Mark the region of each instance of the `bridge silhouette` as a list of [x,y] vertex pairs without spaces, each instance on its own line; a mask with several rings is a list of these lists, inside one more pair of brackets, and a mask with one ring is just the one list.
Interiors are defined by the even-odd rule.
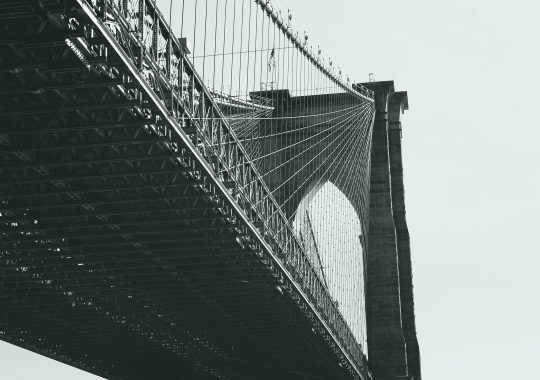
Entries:
[[[194,1],[173,6],[173,2],[146,0],[12,0],[0,3],[0,248],[0,339],[110,379],[186,378],[191,379],[421,379],[419,352],[416,337],[409,240],[405,216],[401,153],[401,115],[408,107],[407,92],[395,92],[393,81],[354,83],[325,58],[294,31],[290,16],[284,17],[267,1]],[[178,39],[169,25],[181,31]],[[169,7],[167,17],[158,7]]]

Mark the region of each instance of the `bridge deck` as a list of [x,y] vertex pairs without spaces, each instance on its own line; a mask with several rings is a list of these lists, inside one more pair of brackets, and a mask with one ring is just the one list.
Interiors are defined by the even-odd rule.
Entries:
[[241,242],[242,226],[219,192],[211,186],[173,130],[150,124],[140,101],[125,97],[116,81],[94,67],[89,71],[67,45],[62,1],[9,1],[0,3],[0,174],[0,338],[108,378],[146,379],[184,378],[311,378],[344,379],[350,375],[321,334],[314,331],[306,309],[299,305],[298,298],[284,287],[271,262]]

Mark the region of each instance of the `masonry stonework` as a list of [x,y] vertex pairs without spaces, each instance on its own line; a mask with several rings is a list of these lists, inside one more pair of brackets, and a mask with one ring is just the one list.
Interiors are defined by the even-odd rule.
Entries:
[[367,262],[367,287],[366,291],[368,342],[369,361],[374,380],[421,379],[419,351],[416,335],[409,236],[405,215],[402,157],[401,153],[401,127],[400,116],[408,107],[407,92],[395,92],[393,81],[363,83],[363,85],[373,90],[376,98],[376,114],[373,129],[370,182],[369,229]]

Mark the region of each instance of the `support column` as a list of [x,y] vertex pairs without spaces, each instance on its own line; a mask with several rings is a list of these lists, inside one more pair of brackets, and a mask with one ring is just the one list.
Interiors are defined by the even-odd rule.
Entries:
[[375,92],[376,113],[373,129],[371,159],[370,188],[369,223],[366,296],[368,350],[370,367],[374,380],[394,380],[407,376],[407,357],[402,322],[397,235],[393,213],[392,188],[389,137],[388,107],[391,94],[395,93],[393,80],[383,82],[372,82],[362,84]]
[[401,145],[402,131],[400,119],[401,114],[408,109],[408,98],[406,92],[396,92],[390,95],[388,108],[389,130],[389,145],[393,215],[396,234],[399,268],[400,295],[403,332],[406,344],[408,375],[416,380],[421,380],[419,349],[416,335],[413,292],[410,244],[406,216],[404,195],[403,172]]

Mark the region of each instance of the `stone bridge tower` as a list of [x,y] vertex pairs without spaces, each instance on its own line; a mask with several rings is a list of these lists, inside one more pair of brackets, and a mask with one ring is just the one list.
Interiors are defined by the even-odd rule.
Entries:
[[421,380],[419,349],[416,335],[409,236],[405,215],[401,136],[402,130],[400,116],[408,107],[407,92],[394,92],[394,85],[393,81],[363,83],[375,93],[376,116],[374,120],[371,156],[369,220],[369,230],[367,264],[367,287],[366,296],[369,363],[375,380],[414,379]]
[[[408,107],[407,92],[394,92],[394,81],[363,83],[375,93],[375,117],[373,129],[359,130],[352,145],[348,133],[329,140],[336,146],[348,144],[356,154],[337,154],[329,159],[324,154],[320,155],[322,149],[328,149],[328,144],[314,144],[332,132],[333,124],[347,122],[353,127],[361,128],[359,120],[344,116],[358,100],[347,93],[291,97],[289,90],[275,90],[252,93],[252,96],[271,99],[275,108],[271,118],[261,122],[260,133],[266,136],[254,155],[269,157],[257,162],[262,173],[272,173],[264,178],[288,217],[292,216],[303,199],[327,181],[333,182],[351,202],[361,220],[364,237],[362,241],[366,275],[366,314],[369,364],[374,380],[421,379],[419,352],[416,336],[409,237],[405,216],[403,177],[401,149],[401,127],[400,116]],[[336,174],[359,177],[356,186],[339,187],[339,181],[335,181]],[[279,187],[294,172],[296,179],[288,186]],[[367,144],[365,149],[354,149],[354,144]],[[309,149],[310,154],[297,154]],[[271,154],[282,150],[283,154]],[[293,145],[295,149],[284,149]]]

